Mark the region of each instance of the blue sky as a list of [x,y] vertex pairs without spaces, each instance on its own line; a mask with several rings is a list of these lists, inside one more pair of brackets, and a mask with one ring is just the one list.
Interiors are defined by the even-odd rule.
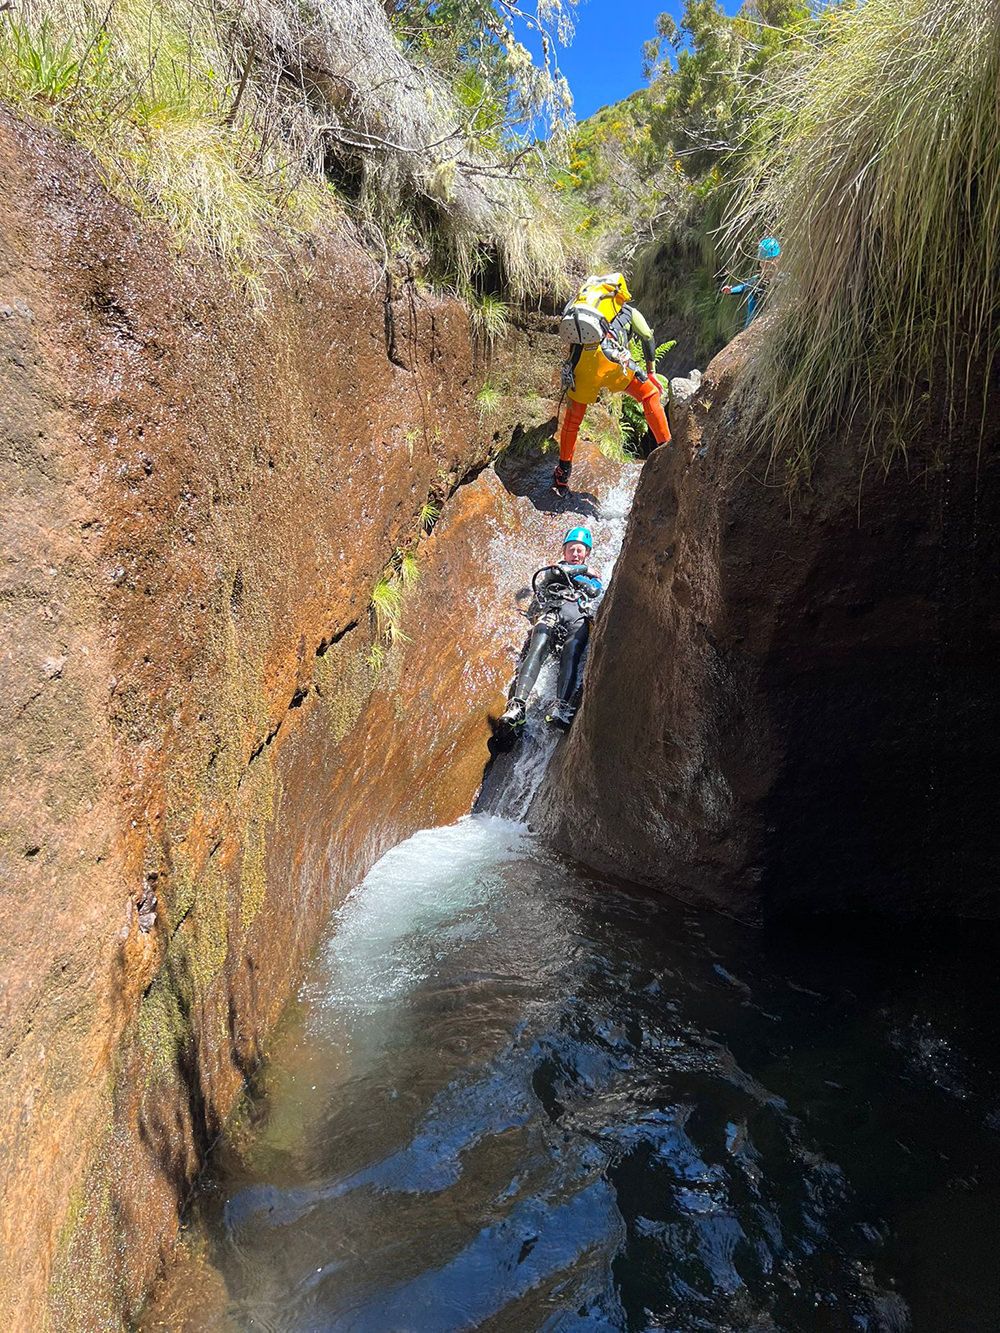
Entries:
[[[660,12],[669,12],[679,23],[684,7],[683,0],[581,0],[576,11],[576,35],[571,45],[558,52],[559,64],[573,91],[577,118],[582,121],[602,106],[620,100],[642,86],[642,44],[654,35],[656,18]],[[740,6],[740,0],[723,0],[724,11],[734,13]]]

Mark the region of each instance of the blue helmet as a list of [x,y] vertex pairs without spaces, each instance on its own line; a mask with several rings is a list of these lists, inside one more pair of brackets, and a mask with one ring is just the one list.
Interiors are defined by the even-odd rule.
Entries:
[[766,236],[760,240],[758,247],[758,256],[759,260],[774,259],[780,257],[781,253],[781,246],[778,240],[772,236]]
[[593,539],[590,529],[586,527],[576,527],[567,531],[563,540],[563,546],[572,542],[578,542],[583,544],[590,552],[593,547]]

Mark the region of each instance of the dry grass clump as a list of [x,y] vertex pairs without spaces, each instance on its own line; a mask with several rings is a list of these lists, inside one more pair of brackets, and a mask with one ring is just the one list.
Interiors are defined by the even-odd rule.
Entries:
[[969,388],[996,357],[1000,322],[1000,3],[996,0],[868,0],[862,5],[832,10],[812,55],[783,79],[752,129],[760,148],[728,233],[732,242],[769,233],[780,236],[787,279],[780,284],[775,316],[751,366],[752,429],[774,442],[772,460],[784,465],[791,480],[809,475],[818,439],[856,427],[866,429],[870,453],[888,463],[910,445],[933,403],[946,406],[954,423],[978,411]]
[[328,202],[349,215],[363,239],[384,257],[408,247],[433,277],[465,291],[487,254],[514,297],[559,278],[564,250],[557,220],[531,197],[530,188],[481,151],[468,112],[438,75],[413,65],[398,46],[378,0],[22,0],[16,9],[0,14],[0,97],[68,130],[94,151],[111,187],[124,194],[143,212],[169,222],[180,242],[214,249],[252,286],[259,285],[279,235],[310,227]]

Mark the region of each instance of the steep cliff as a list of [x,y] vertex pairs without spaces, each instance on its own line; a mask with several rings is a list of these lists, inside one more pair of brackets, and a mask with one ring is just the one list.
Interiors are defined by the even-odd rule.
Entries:
[[823,442],[811,489],[791,496],[767,468],[768,441],[738,443],[736,390],[753,338],[768,336],[766,319],[715,358],[695,400],[678,414],[673,448],[654,451],[643,471],[619,565],[596,632],[583,709],[531,816],[577,857],[606,870],[751,918],[782,911],[845,908],[996,916],[1000,839],[995,813],[1000,790],[1000,712],[994,673],[1000,641],[1000,468],[996,455],[997,397],[980,438],[980,415],[961,425],[962,403],[939,404],[940,417],[887,472],[848,436]]
[[288,254],[264,310],[252,311],[212,260],[177,256],[166,235],[143,227],[104,191],[86,154],[5,117],[0,123],[0,310],[3,578],[0,617],[4,658],[0,925],[3,1055],[0,1130],[4,1206],[0,1306],[13,1326],[110,1327],[133,1316],[175,1235],[178,1208],[219,1126],[258,1065],[266,1038],[331,907],[388,846],[421,827],[467,811],[487,760],[488,710],[498,711],[520,639],[519,624],[492,612],[524,579],[488,548],[529,521],[541,561],[556,521],[482,467],[514,419],[544,426],[551,349],[542,334],[525,333],[489,367],[493,381],[534,393],[484,425],[475,397],[486,373],[463,307],[380,270],[343,235]]

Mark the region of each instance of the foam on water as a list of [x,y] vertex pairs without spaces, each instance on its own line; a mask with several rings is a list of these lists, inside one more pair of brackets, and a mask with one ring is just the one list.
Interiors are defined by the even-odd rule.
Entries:
[[433,939],[437,950],[450,936],[455,940],[480,928],[473,913],[487,900],[494,886],[489,871],[496,863],[510,863],[529,853],[531,840],[525,825],[486,814],[467,815],[450,826],[420,831],[385,854],[348,897],[333,919],[333,934],[327,946],[328,976],[319,999],[328,1006],[351,1010],[397,998],[424,978],[432,960],[421,952],[421,942]]

